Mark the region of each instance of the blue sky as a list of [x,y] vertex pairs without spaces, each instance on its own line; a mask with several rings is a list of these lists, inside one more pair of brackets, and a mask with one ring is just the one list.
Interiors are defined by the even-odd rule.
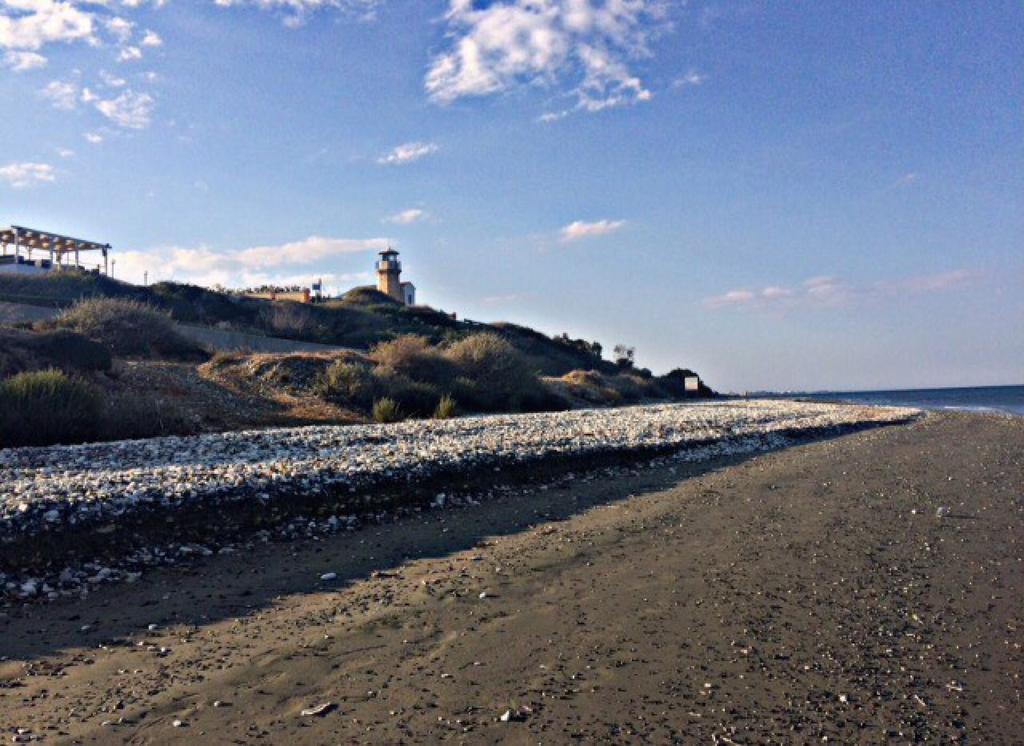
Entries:
[[0,0],[0,220],[112,242],[120,278],[248,285],[267,281],[308,282],[320,276],[338,290],[369,281],[374,249],[393,243],[422,302],[480,320],[513,320],[553,332],[636,346],[638,361],[659,371],[684,364],[724,390],[974,385],[1024,382],[1024,5],[1015,1],[977,3],[592,0],[111,0]]

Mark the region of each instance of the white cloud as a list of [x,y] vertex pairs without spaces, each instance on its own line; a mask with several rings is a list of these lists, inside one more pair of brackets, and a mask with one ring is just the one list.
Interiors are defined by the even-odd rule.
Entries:
[[131,90],[126,90],[116,97],[111,99],[99,99],[94,102],[97,110],[112,122],[122,127],[130,129],[145,129],[151,122],[151,116],[155,101],[148,93],[137,93]]
[[650,100],[652,94],[629,68],[632,61],[648,55],[647,41],[665,24],[665,3],[660,0],[504,0],[479,7],[471,0],[451,0],[446,18],[449,26],[449,47],[433,59],[425,78],[425,88],[433,100],[444,105],[464,97],[482,96],[497,93],[523,84],[549,86],[568,80],[579,110],[594,111]]
[[940,292],[967,284],[977,279],[982,274],[975,270],[960,269],[936,274],[925,274],[893,279],[881,280],[866,286],[853,286],[834,276],[819,276],[808,279],[795,289],[770,285],[758,291],[739,289],[706,299],[703,304],[710,309],[733,308],[747,308],[760,309],[802,307],[833,307],[856,301],[861,302],[917,294]]
[[[105,98],[87,87],[81,87],[75,82],[54,80],[50,82],[40,93],[49,100],[55,108],[66,110],[74,109],[80,103],[91,105],[112,123],[127,129],[144,129],[150,125],[155,102],[151,94],[138,92],[128,89],[111,98]],[[127,84],[124,79],[101,72],[101,78],[107,87],[118,89]]]
[[105,71],[100,71],[100,77],[106,87],[115,88],[124,88],[127,84],[127,80],[123,78],[115,76]]
[[707,76],[695,70],[690,70],[684,75],[674,80],[672,84],[672,88],[680,88],[700,86],[707,80]]
[[775,286],[770,286],[761,290],[760,293],[761,297],[767,300],[777,300],[790,297],[793,295],[793,291],[787,288]]
[[378,163],[384,165],[402,165],[416,161],[440,151],[440,147],[434,143],[414,142],[408,142],[395,147],[389,152],[378,159]]
[[415,208],[411,208],[397,213],[388,217],[386,222],[403,225],[406,225],[421,221],[428,217],[428,213],[421,209]]
[[135,24],[122,17],[116,16],[106,19],[104,25],[107,30],[116,40],[122,44],[126,44],[131,38]]
[[163,40],[157,33],[151,30],[147,30],[144,35],[140,43],[145,47],[159,47],[163,45]]
[[18,163],[10,163],[0,167],[0,181],[5,182],[11,187],[17,189],[27,188],[44,183],[54,182],[56,178],[54,168],[49,164],[29,162],[22,162]]
[[104,139],[103,135],[97,132],[86,132],[83,136],[86,141],[94,145],[102,143]]
[[756,300],[757,294],[752,291],[745,289],[738,289],[729,291],[721,295],[710,298],[705,301],[706,306],[713,309],[731,306],[742,306],[747,305]]
[[547,112],[539,116],[537,120],[542,123],[551,123],[563,119],[571,113],[568,109],[556,112]]
[[285,24],[294,27],[302,25],[310,14],[316,11],[324,9],[331,9],[354,14],[365,19],[373,18],[375,9],[381,4],[382,0],[215,0],[215,4],[224,8],[251,6],[264,10],[273,10],[285,13]]
[[3,64],[15,72],[23,72],[41,68],[46,66],[48,61],[46,57],[36,52],[26,51],[12,51],[5,52],[3,59]]
[[[143,272],[148,270],[151,278],[170,279],[204,285],[220,284],[229,287],[250,287],[265,284],[304,284],[322,275],[327,282],[339,284],[347,278],[357,281],[366,279],[367,273],[341,275],[319,271],[317,264],[348,254],[365,253],[381,250],[389,244],[385,238],[359,239],[346,239],[312,236],[306,239],[274,246],[262,246],[238,250],[218,251],[205,247],[192,248],[168,247],[145,252],[133,251],[117,253],[117,275],[122,278],[141,281]],[[308,267],[308,274],[296,274],[296,268]]]
[[75,108],[77,104],[79,95],[78,85],[65,81],[54,80],[47,84],[48,85],[39,92],[44,98],[48,99],[55,108],[63,110],[70,110]]
[[0,0],[0,48],[18,50],[37,51],[47,44],[58,42],[94,41],[94,15],[80,8],[78,3],[65,0]]
[[120,62],[125,62],[136,61],[142,59],[142,52],[139,47],[130,45],[122,48],[119,53],[117,59]]
[[620,230],[625,224],[624,220],[611,221],[606,219],[593,222],[575,221],[563,227],[560,232],[560,240],[565,243],[606,235]]
[[897,294],[938,292],[967,284],[979,278],[982,273],[976,270],[962,269],[955,270],[941,273],[917,275],[893,281],[884,281],[876,284],[876,288],[882,291]]

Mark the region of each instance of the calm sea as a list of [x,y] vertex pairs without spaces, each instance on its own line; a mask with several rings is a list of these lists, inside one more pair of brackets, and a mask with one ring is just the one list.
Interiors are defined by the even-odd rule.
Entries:
[[983,387],[846,392],[818,392],[803,394],[794,398],[899,406],[910,406],[923,409],[936,410],[945,409],[1003,413],[1024,416],[1024,386],[991,386]]

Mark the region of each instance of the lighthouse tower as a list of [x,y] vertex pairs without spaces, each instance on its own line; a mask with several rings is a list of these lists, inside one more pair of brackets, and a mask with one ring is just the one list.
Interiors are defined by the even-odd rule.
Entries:
[[410,282],[402,282],[400,278],[401,274],[401,263],[398,259],[398,252],[388,247],[387,249],[379,252],[379,259],[376,263],[377,279],[377,290],[406,305],[413,305],[415,301],[415,286]]

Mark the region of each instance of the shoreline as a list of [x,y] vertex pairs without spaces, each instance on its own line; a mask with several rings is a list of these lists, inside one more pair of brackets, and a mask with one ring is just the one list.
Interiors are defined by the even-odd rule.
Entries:
[[[0,619],[8,661],[0,664],[0,721],[33,734],[91,742],[251,741],[260,738],[299,744],[364,740],[422,743],[450,740],[566,743],[578,740],[861,741],[929,739],[1012,742],[1022,713],[1023,654],[1018,643],[1024,468],[1024,423],[981,415],[947,414],[812,442],[732,461],[622,468],[614,477],[589,472],[549,485],[525,486],[490,502],[415,515],[355,531],[206,558],[200,566],[156,569],[130,585],[101,587],[86,598],[7,608]],[[333,707],[319,717],[301,711],[328,702]]]
[[[164,564],[173,556],[151,550],[172,541],[188,546],[187,554],[207,554],[251,534],[303,519],[328,521],[327,533],[376,515],[423,509],[456,481],[467,494],[502,473],[501,481],[512,484],[569,470],[621,465],[679,453],[681,458],[703,459],[730,452],[745,453],[779,448],[791,441],[834,435],[847,430],[905,421],[917,415],[911,410],[753,402],[742,405],[662,405],[615,410],[590,410],[552,415],[523,415],[357,428],[305,428],[277,431],[79,446],[27,449],[0,454],[0,490],[9,489],[0,535],[0,594],[17,596],[77,594],[84,580],[106,569],[109,578],[119,557],[145,552],[127,562],[132,574],[150,564]],[[81,489],[108,494],[105,499],[64,501],[53,483],[66,493]],[[64,565],[98,564],[98,569],[73,573]],[[306,445],[306,437],[318,438],[319,449]],[[38,579],[30,573],[48,568],[47,575]],[[272,461],[279,448],[290,455]],[[73,467],[59,471],[67,459]]]

